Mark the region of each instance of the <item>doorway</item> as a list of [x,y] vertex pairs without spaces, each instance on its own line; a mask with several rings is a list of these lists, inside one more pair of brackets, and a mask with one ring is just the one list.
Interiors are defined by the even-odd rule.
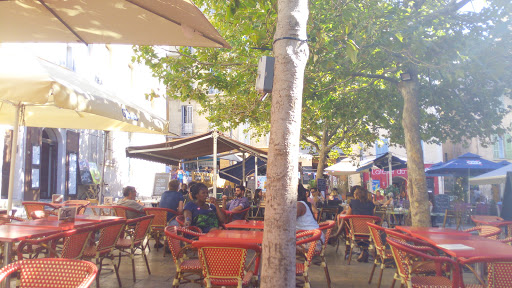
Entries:
[[40,167],[40,199],[51,199],[53,194],[56,194],[57,180],[57,163],[58,143],[57,138],[55,133],[52,129],[44,128],[42,132],[41,154]]

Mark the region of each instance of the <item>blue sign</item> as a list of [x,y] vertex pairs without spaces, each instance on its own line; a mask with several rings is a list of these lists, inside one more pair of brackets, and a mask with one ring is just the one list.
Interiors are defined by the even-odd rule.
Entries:
[[372,191],[374,191],[380,188],[380,180],[372,180]]
[[125,108],[123,108],[122,111],[122,113],[124,117],[125,118],[129,120],[139,121],[139,119],[137,115],[136,114],[129,111]]

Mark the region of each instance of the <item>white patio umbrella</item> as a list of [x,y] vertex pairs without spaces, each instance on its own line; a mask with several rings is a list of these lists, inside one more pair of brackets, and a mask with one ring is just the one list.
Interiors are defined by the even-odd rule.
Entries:
[[200,10],[189,0],[40,0],[0,0],[0,43],[17,42],[49,42],[70,43],[81,42],[85,44],[99,43],[104,44],[161,45],[174,46],[215,47],[231,48]]
[[[151,133],[168,134],[168,125],[166,121],[106,91],[99,86],[82,78],[72,71],[36,57],[17,57],[9,53],[4,53],[0,51],[0,124],[9,124],[13,126],[13,143],[17,143],[19,126],[80,129],[86,129]],[[15,161],[11,161],[8,195],[8,209],[12,209],[12,198],[15,167]],[[16,145],[12,145],[11,156],[16,154]]]

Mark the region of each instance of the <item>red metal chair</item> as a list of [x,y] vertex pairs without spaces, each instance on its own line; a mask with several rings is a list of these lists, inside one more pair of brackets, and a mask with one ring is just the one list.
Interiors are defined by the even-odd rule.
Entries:
[[233,221],[233,215],[241,214],[245,215],[243,217],[243,219],[247,219],[249,213],[248,213],[251,208],[251,207],[238,211],[231,211],[223,209],[222,210],[226,216],[226,223]]
[[[130,219],[128,218],[127,218],[127,214],[132,214],[132,216],[134,216],[138,217],[146,214],[145,213],[145,212],[137,210],[133,208],[124,206],[117,205],[113,205],[112,208],[113,209],[116,216],[125,218],[126,219]],[[133,218],[135,217],[131,217],[129,218]]]
[[[38,239],[29,239],[21,241],[17,248],[18,259],[23,259],[23,254],[29,254],[29,258],[37,258],[38,254],[44,250],[46,250],[46,257],[56,258],[77,259],[81,259],[84,250],[87,246],[92,233],[97,230],[95,226],[71,230]],[[62,239],[61,248],[57,252],[57,245]]]
[[198,258],[190,259],[185,253],[196,250],[191,245],[199,236],[204,235],[203,233],[190,230],[184,227],[172,226],[165,227],[165,234],[167,238],[168,245],[172,255],[176,268],[176,273],[173,282],[173,287],[178,287],[182,283],[197,282],[188,278],[195,275],[202,276],[202,271],[201,264]]
[[1,225],[5,224],[10,223],[14,220],[15,221],[23,222],[27,220],[24,219],[19,217],[3,214],[5,215],[0,215],[0,225]]
[[[394,238],[388,237],[386,242],[390,245],[397,267],[398,273],[402,281],[402,285],[406,285],[407,287],[422,288],[430,288],[434,287],[439,288],[445,288],[460,287],[461,282],[460,275],[459,264],[455,261],[447,257],[434,256],[424,253],[415,246],[412,246],[405,243],[400,243]],[[434,262],[436,267],[436,276],[420,276],[412,275],[413,267],[413,263],[419,258]],[[453,272],[452,275],[452,279],[444,276],[442,266],[449,265]]]
[[303,263],[296,263],[296,276],[304,276],[304,288],[309,288],[310,286],[308,272],[317,247],[317,242],[320,240],[322,232],[317,229],[313,230],[309,230],[301,232],[296,233],[296,241],[297,251],[301,253],[305,258]]
[[0,281],[4,281],[7,277],[16,272],[20,272],[20,283],[19,287],[41,287],[64,288],[85,288],[90,286],[94,280],[98,272],[97,268],[93,263],[86,261],[67,259],[60,259],[46,258],[44,259],[38,259],[22,260],[8,265],[0,270]]
[[[395,268],[393,256],[391,250],[387,248],[385,243],[383,242],[382,237],[385,233],[386,229],[378,225],[372,223],[368,223],[368,229],[369,227],[372,242],[375,248],[376,254],[377,254],[374,260],[374,264],[369,278],[368,284],[371,284],[374,272],[377,265],[380,265],[380,273],[378,283],[378,288],[380,288],[384,269],[388,267],[392,267]],[[397,280],[395,276],[392,283],[392,287],[394,287],[396,280]]]
[[344,217],[341,217],[345,215],[343,214],[338,214],[337,219],[337,231],[334,237],[335,237],[337,242],[336,247],[336,252],[337,254],[340,242],[345,242],[346,248],[345,254],[345,258],[346,260],[350,252],[350,248],[349,227],[348,221],[346,221]]
[[[258,274],[259,260],[261,252],[261,248],[258,244],[238,243],[231,243],[211,241],[193,241],[192,246],[198,249],[202,269],[205,283],[208,288],[215,286],[228,286],[241,288],[248,287],[251,283],[252,277]],[[254,270],[248,272],[254,262],[252,260],[249,265],[245,266],[248,250],[252,250],[256,252],[255,259]],[[320,233],[318,230],[318,239]]]
[[470,232],[477,231],[479,234],[479,236],[495,240],[497,240],[499,235],[502,233],[501,228],[492,226],[482,225],[480,226],[476,226],[472,228],[464,230],[464,232]]
[[[160,242],[160,238],[164,238],[165,243],[165,236],[164,229],[170,224],[168,223],[177,217],[180,214],[174,210],[166,208],[144,208],[144,212],[148,215],[153,215],[155,216],[151,224],[150,238],[153,238],[158,243]],[[168,222],[167,220],[167,216],[169,212],[174,215]],[[159,248],[157,245],[157,252]],[[164,257],[165,255],[165,248],[164,250]],[[148,243],[149,246],[149,240]]]
[[63,203],[63,204],[67,206],[77,206],[77,215],[83,215],[85,212],[87,207],[90,203],[90,201],[84,200],[68,200]]
[[[121,254],[125,253],[125,256],[130,256],[132,264],[133,279],[134,283],[136,281],[135,266],[134,258],[136,250],[140,250],[141,253],[145,261],[147,270],[149,275],[151,275],[150,269],[145,251],[145,241],[149,233],[152,220],[156,217],[153,215],[146,216],[137,218],[126,221],[126,225],[134,227],[133,234],[127,238],[119,238],[116,243],[115,247],[119,252],[119,260],[118,265],[120,268],[121,259],[123,255]],[[129,253],[125,251],[129,249]]]
[[487,263],[487,272],[488,270],[487,279],[487,286],[484,282],[477,274],[472,268],[471,270],[479,281],[481,284],[464,284],[464,288],[484,288],[488,287],[497,288],[508,288],[512,287],[512,256],[500,258],[474,257],[470,259],[465,259],[463,258],[459,259],[460,263],[470,268],[469,264],[480,263]]
[[349,239],[350,250],[347,264],[350,265],[351,260],[353,251],[360,241],[365,242],[369,242],[370,238],[370,231],[368,227],[367,223],[380,224],[381,218],[377,216],[357,215],[350,215],[345,217],[345,221],[348,221]]
[[[95,259],[96,265],[99,265],[99,273],[101,273],[103,262],[103,260],[107,258],[110,259],[115,270],[119,286],[121,287],[121,282],[119,274],[119,268],[116,264],[114,260],[113,250],[115,246],[117,241],[124,230],[125,224],[128,222],[124,219],[117,220],[103,223],[94,226],[96,231],[100,230],[99,231],[99,238],[97,242],[90,245],[85,248],[81,259],[91,260]],[[99,277],[97,277],[96,282],[96,287],[100,287],[99,281]]]
[[327,262],[325,258],[325,251],[330,237],[333,229],[335,225],[335,221],[329,220],[331,221],[326,221],[319,224],[319,229],[325,236],[325,240],[322,244],[322,246],[321,250],[315,250],[314,254],[314,258],[320,258],[320,262],[318,263],[313,262],[323,267],[327,282],[328,287],[330,288],[331,286],[331,281],[328,269]]
[[[53,211],[58,208],[48,203],[32,201],[25,201],[21,203],[24,206],[26,213],[28,219],[30,220],[34,219],[32,217],[37,215],[42,218],[47,216],[50,215],[57,215],[57,211]],[[36,211],[43,211],[47,213],[41,214],[34,214],[32,213]],[[50,209],[45,209],[48,208]]]

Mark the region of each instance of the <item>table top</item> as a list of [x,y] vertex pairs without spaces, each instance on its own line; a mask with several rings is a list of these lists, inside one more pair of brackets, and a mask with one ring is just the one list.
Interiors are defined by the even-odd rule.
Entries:
[[512,221],[508,221],[504,220],[501,218],[496,216],[480,215],[472,215],[471,218],[475,224],[488,225],[492,226],[505,225],[512,224]]
[[89,205],[87,206],[86,207],[86,208],[101,209],[111,209],[112,207],[112,205]]
[[[124,219],[123,217],[111,216],[90,215],[89,215],[76,215],[75,219],[77,220],[75,221],[100,222],[113,221],[115,220]],[[55,216],[51,216],[46,219],[50,220],[58,220],[58,217]]]
[[437,234],[458,235],[470,235],[470,233],[457,230],[449,228],[445,228],[423,227],[401,226],[396,226],[395,228],[401,231],[411,235],[418,238],[423,235],[426,234]]
[[257,231],[235,230],[213,230],[204,235],[200,236],[198,240],[205,241],[211,240],[220,241],[224,241],[234,243],[254,243],[261,244],[263,241],[263,231]]
[[0,225],[0,242],[16,242],[24,240],[29,238],[36,237],[41,237],[46,236],[60,232],[62,230],[58,228],[44,227],[16,226],[17,225]]
[[224,225],[230,229],[256,229],[263,230],[264,228],[264,221],[260,221],[252,220],[248,221],[244,220],[235,220],[231,222]]
[[56,220],[56,218],[51,219],[43,219],[33,220],[22,222],[8,223],[3,226],[20,226],[33,228],[37,227],[52,228],[58,229],[61,231],[73,229],[86,227],[94,224],[94,222],[90,221],[77,220],[74,222],[64,222]]

